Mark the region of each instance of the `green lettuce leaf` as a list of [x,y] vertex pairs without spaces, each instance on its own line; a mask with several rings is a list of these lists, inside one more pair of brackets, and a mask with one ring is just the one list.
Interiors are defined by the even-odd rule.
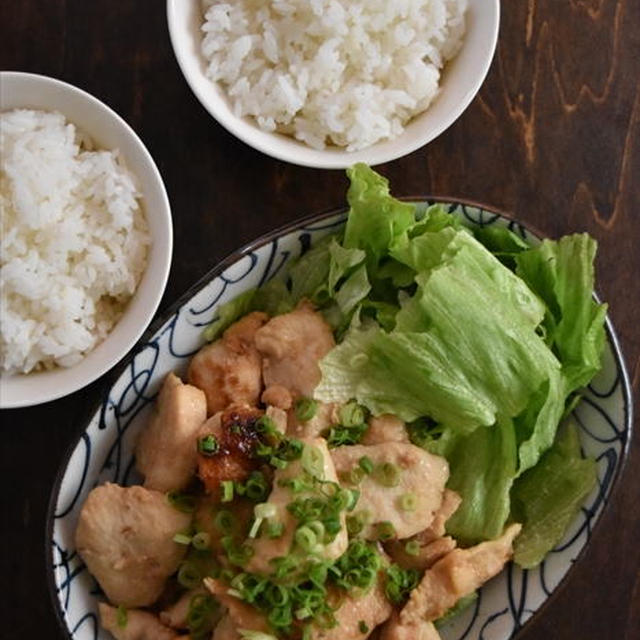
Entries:
[[558,437],[552,448],[544,454],[539,463],[516,480],[512,490],[513,520],[523,523],[523,529],[514,542],[514,561],[524,568],[532,568],[539,564],[550,550],[560,542],[584,501],[596,484],[596,464],[594,460],[582,458],[576,427],[568,422],[558,432]]
[[516,255],[517,273],[546,303],[547,311],[544,322],[546,338],[562,364],[567,393],[587,384],[601,367],[601,356],[605,338],[604,321],[608,306],[599,304],[592,297],[594,285],[594,268],[593,263],[597,244],[588,234],[575,234],[564,237],[557,241],[545,240],[537,247]]

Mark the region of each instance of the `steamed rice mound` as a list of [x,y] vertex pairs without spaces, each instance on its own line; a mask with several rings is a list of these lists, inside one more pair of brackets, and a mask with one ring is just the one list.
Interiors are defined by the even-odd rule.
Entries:
[[467,0],[235,0],[231,2],[204,0],[204,34],[201,49],[207,63],[206,76],[225,87],[237,116],[253,116],[262,129],[289,134],[315,148],[323,148],[328,144],[345,147],[350,151],[364,148],[382,140],[396,138],[411,118],[427,109],[437,94],[442,67],[461,49]]
[[116,152],[90,150],[91,141],[83,137],[61,114],[26,110],[15,110],[0,114],[0,139],[1,161],[0,184],[1,261],[0,270],[0,354],[3,371],[13,373],[73,365],[105,338],[120,316],[136,288],[146,265],[149,234],[133,176],[123,167]]

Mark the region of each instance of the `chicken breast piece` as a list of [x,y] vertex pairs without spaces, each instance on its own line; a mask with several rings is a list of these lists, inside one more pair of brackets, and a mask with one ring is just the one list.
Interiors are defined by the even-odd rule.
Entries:
[[256,348],[254,338],[257,330],[264,325],[268,318],[266,314],[259,312],[254,312],[245,316],[229,327],[224,333],[221,339],[201,349],[191,360],[188,371],[188,381],[206,393],[208,416],[226,408],[230,403],[257,405],[262,388],[262,379],[261,358]]
[[395,611],[390,618],[385,624],[380,631],[379,640],[442,640],[436,628],[432,622],[421,621],[415,625],[401,625],[398,614]]
[[[434,516],[442,503],[443,491],[449,475],[448,463],[444,458],[433,455],[412,444],[392,442],[371,446],[357,445],[336,447],[331,453],[338,474],[342,478],[359,465],[359,460],[365,456],[374,463],[374,471],[365,477],[357,486],[361,493],[354,514],[365,516],[365,525],[361,534],[365,539],[378,539],[377,524],[384,522],[392,523],[397,539],[407,538],[425,529],[432,523]],[[383,465],[392,465],[398,472],[395,486],[386,486],[379,478],[378,472]],[[403,499],[406,495],[415,502],[412,509],[403,508]]]
[[[276,471],[274,475],[273,488],[268,500],[275,508],[275,515],[271,520],[282,523],[284,527],[283,534],[279,538],[258,537],[250,542],[254,550],[254,554],[245,566],[248,572],[269,573],[273,571],[272,559],[288,555],[292,549],[294,537],[298,522],[288,510],[287,505],[294,500],[307,498],[311,496],[317,497],[317,493],[306,492],[302,491],[294,494],[289,486],[282,486],[282,482],[302,476],[303,470],[301,460],[297,460],[289,463],[286,469]],[[331,560],[339,557],[346,551],[348,544],[345,515],[343,511],[340,517],[341,529],[330,543],[324,546],[316,555],[322,558]],[[305,447],[312,446],[321,454],[323,462],[323,480],[337,482],[336,471],[325,440],[321,438],[303,440]]]
[[[329,629],[313,628],[311,635],[312,640],[363,640],[369,637],[375,628],[389,618],[393,609],[385,595],[383,585],[383,578],[379,577],[376,585],[367,592],[359,597],[348,595],[344,598],[340,607],[334,614],[337,622],[336,626]],[[360,627],[361,623],[365,624],[368,631],[363,633]]]
[[307,302],[303,302],[292,312],[274,317],[255,333],[255,344],[263,359],[262,365],[264,382],[267,388],[273,385],[279,385],[289,390],[293,396],[312,396],[314,390],[322,377],[318,362],[335,344],[331,329],[321,315]]
[[[222,581],[211,578],[204,578],[204,585],[215,598],[219,602],[227,608],[227,616],[236,629],[242,629],[265,632],[270,631],[265,617],[258,610],[249,604],[233,596],[228,593],[230,587]],[[226,623],[228,627],[232,627],[230,623]]]
[[295,409],[288,410],[287,435],[297,438],[315,438],[320,436],[332,426],[339,422],[338,413],[339,405],[331,403],[329,404],[318,402],[315,415],[309,421],[301,421],[297,418]]
[[179,490],[187,486],[195,472],[197,462],[195,440],[199,428],[206,419],[206,400],[204,392],[191,385],[185,384],[173,373],[169,373],[166,377],[156,403],[156,409],[150,421],[139,437],[136,450],[136,467],[145,476],[144,487],[160,491]]
[[97,580],[111,602],[126,607],[140,607],[152,604],[159,596],[169,575],[175,572],[186,551],[186,546],[175,543],[172,538],[176,533],[185,531],[190,526],[191,516],[174,509],[169,503],[165,494],[138,486],[124,487],[108,483],[92,490],[82,508],[75,536],[76,547],[91,573]]
[[217,451],[211,455],[197,454],[198,474],[208,493],[215,497],[219,495],[221,483],[226,480],[242,481],[248,477],[250,473],[258,467],[261,462],[254,455],[255,448],[260,441],[255,426],[256,421],[262,416],[263,412],[255,408],[244,405],[232,405],[223,411],[216,414],[210,418],[201,426],[198,437],[213,435],[217,444]]
[[404,421],[391,414],[384,414],[379,416],[370,418],[369,422],[369,426],[362,439],[361,444],[366,445],[370,445],[383,444],[389,442],[393,442],[410,443]]
[[444,490],[442,502],[434,517],[430,526],[424,530],[416,534],[415,538],[422,546],[436,540],[444,535],[446,531],[446,522],[458,508],[461,503],[462,499],[459,494],[448,488]]
[[285,387],[275,384],[266,388],[262,394],[261,398],[261,402],[266,405],[271,405],[287,412],[292,406],[292,398],[290,392]]
[[116,640],[177,640],[180,636],[173,630],[168,628],[161,623],[156,616],[148,612],[135,609],[126,610],[126,622],[121,627],[118,621],[118,609],[105,603],[98,603],[101,624],[104,629],[112,634]]
[[433,567],[426,571],[418,587],[412,591],[410,598],[400,614],[401,625],[414,626],[423,620],[432,621],[440,617],[455,604],[460,598],[470,594],[491,578],[500,572],[513,553],[512,544],[521,529],[521,524],[513,524],[507,528],[499,538],[465,549],[455,549],[438,561]]
[[243,640],[239,633],[235,624],[229,614],[225,614],[215,628],[211,640]]

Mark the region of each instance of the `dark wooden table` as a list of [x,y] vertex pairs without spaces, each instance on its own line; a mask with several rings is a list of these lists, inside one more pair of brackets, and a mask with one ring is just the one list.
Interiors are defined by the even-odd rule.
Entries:
[[[598,285],[621,340],[636,400],[640,381],[640,6],[638,0],[505,1],[497,55],[481,92],[463,116],[435,142],[405,158],[379,168],[390,178],[396,195],[435,194],[475,199],[516,214],[518,218],[553,237],[572,231],[588,231],[599,241]],[[232,137],[208,115],[189,90],[173,57],[162,0],[126,2],[69,0],[7,2],[0,4],[0,68],[46,74],[73,83],[108,103],[134,127],[153,155],[164,178],[173,208],[175,247],[171,276],[159,313],[224,256],[260,234],[303,215],[343,204],[346,182],[343,172],[301,168],[265,157]],[[2,427],[1,463],[3,485],[0,558],[2,636],[28,640],[64,638],[55,619],[45,580],[46,553],[45,516],[49,494],[60,460],[101,388],[99,382],[71,396],[33,408],[0,412]],[[638,640],[640,633],[640,445],[636,439],[621,479],[593,536],[589,550],[544,611],[518,635],[519,640],[588,638]]]

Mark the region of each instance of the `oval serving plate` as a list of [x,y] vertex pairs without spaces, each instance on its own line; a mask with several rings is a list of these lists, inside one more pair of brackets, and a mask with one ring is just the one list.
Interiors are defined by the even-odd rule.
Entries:
[[[334,212],[299,221],[264,237],[224,260],[178,301],[163,320],[156,322],[125,362],[118,377],[105,392],[100,403],[62,463],[50,502],[47,533],[50,546],[48,580],[61,626],[73,640],[108,640],[111,636],[100,628],[96,609],[100,590],[75,550],[74,533],[79,511],[91,488],[106,481],[127,485],[137,483],[133,454],[136,437],[145,422],[163,377],[171,370],[183,375],[190,357],[204,344],[203,328],[215,318],[218,306],[247,290],[282,274],[288,262],[326,235],[341,229],[347,214]],[[627,373],[613,328],[607,319],[607,334],[602,369],[585,391],[584,398],[572,415],[579,428],[583,452],[597,460],[598,482],[561,543],[547,557],[540,567],[525,572],[512,564],[482,588],[474,605],[440,629],[443,640],[475,639],[506,640],[513,637],[553,593],[586,546],[626,457],[631,430],[631,397]],[[540,240],[522,225],[488,208],[447,200],[437,200],[446,204],[451,214],[462,217],[470,224],[479,226],[496,225],[507,226],[533,245]],[[419,207],[433,201],[417,200]]]

